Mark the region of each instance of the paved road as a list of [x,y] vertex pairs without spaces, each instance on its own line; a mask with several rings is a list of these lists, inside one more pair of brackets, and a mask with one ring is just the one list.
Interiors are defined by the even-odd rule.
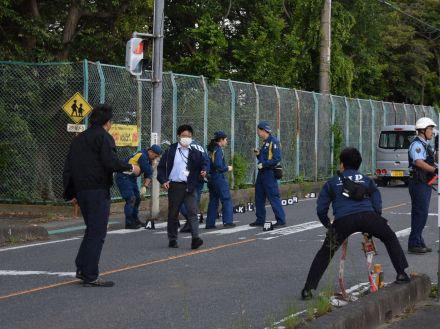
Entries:
[[[298,311],[306,309],[306,303],[298,299],[313,256],[320,247],[325,231],[315,217],[315,199],[305,199],[294,205],[285,207],[289,227],[267,232],[247,226],[254,218],[253,212],[234,216],[238,227],[231,229],[201,230],[205,245],[199,250],[191,252],[189,235],[185,234],[179,237],[179,249],[168,249],[165,226],[158,225],[157,230],[143,230],[134,231],[118,230],[109,232],[101,259],[101,270],[106,278],[116,281],[114,288],[84,288],[74,278],[73,261],[80,243],[80,237],[70,236],[44,243],[0,249],[0,328],[204,328],[264,328],[270,321],[279,320],[286,316],[286,308],[294,304]],[[384,201],[384,215],[398,235],[405,250],[410,226],[410,206],[407,188],[400,186],[381,188]],[[350,239],[346,264],[346,288],[367,281],[366,262],[360,247],[361,236],[357,235]],[[411,271],[425,272],[436,282],[437,252],[426,255],[407,255]],[[435,194],[431,203],[430,215],[425,233],[425,240],[432,248],[437,248],[437,203]],[[386,281],[393,281],[395,275],[383,245],[377,241],[379,255],[373,260],[382,264]],[[339,251],[320,284],[320,289],[336,285],[339,256]],[[274,218],[270,209],[267,213]]]

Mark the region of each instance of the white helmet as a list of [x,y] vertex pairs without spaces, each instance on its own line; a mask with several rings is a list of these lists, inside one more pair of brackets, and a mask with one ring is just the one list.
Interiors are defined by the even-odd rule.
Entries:
[[419,119],[418,119],[415,126],[416,130],[423,129],[425,129],[430,126],[435,127],[436,127],[436,125],[433,120],[427,117],[423,117]]

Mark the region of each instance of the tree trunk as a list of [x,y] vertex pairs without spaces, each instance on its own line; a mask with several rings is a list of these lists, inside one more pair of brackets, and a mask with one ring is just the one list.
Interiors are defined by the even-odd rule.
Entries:
[[[27,16],[28,15],[29,16],[31,20],[40,20],[41,17],[39,11],[37,0],[29,0],[24,4],[23,8]],[[26,34],[24,38],[24,46],[26,49],[28,54],[32,56],[33,53],[37,43],[37,37],[34,35]]]
[[69,55],[70,47],[76,33],[77,27],[78,27],[78,23],[82,15],[82,11],[76,5],[72,5],[72,6],[69,10],[68,16],[65,23],[63,32],[62,41],[62,48],[57,57],[60,60],[67,60]]

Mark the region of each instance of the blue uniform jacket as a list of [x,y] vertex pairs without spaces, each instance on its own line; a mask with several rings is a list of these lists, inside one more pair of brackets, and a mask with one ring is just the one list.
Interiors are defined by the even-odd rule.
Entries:
[[269,136],[264,142],[260,149],[260,153],[257,157],[259,163],[262,163],[263,168],[274,168],[282,159],[281,155],[280,144],[277,138],[276,139],[273,135],[269,135]]
[[125,163],[137,165],[141,168],[141,173],[144,173],[144,178],[151,178],[153,170],[148,156],[148,151],[146,150],[142,150],[135,153],[131,156],[124,159]]
[[[197,189],[200,179],[200,171],[207,171],[209,164],[205,159],[200,151],[190,146],[189,151],[187,168],[189,172],[187,179],[187,188],[188,192],[192,192]],[[178,143],[174,143],[165,151],[160,160],[157,170],[157,178],[161,185],[169,180],[169,175],[171,172],[174,164],[174,160],[177,149]]]
[[[191,148],[193,148],[201,152],[205,162],[205,164],[207,167],[207,172],[209,172],[210,162],[209,156],[208,155],[204,148],[196,142],[194,140],[191,144]],[[204,182],[204,180],[201,181]]]
[[218,145],[216,145],[214,150],[211,155],[210,160],[210,174],[220,174],[224,173],[228,171],[228,167],[225,162],[222,148]]
[[360,182],[368,187],[372,193],[371,193],[370,198],[359,201],[353,200],[342,195],[342,182],[339,176],[334,176],[327,181],[320,192],[317,201],[317,214],[320,220],[326,228],[330,222],[328,215],[329,206],[332,204],[334,218],[337,220],[351,214],[363,212],[375,212],[380,215],[382,211],[382,202],[380,193],[375,184],[370,178],[353,169],[347,169],[342,172],[343,177],[347,177],[353,181]]

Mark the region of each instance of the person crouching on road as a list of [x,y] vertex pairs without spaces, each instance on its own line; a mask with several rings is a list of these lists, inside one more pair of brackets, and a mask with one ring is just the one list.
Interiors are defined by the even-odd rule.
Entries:
[[[126,203],[124,207],[125,219],[125,229],[139,229],[143,224],[138,217],[138,211],[141,199],[137,183],[137,177],[132,175],[127,175],[123,173],[116,173],[115,180],[120,192]],[[143,186],[148,187],[151,181],[151,177],[153,172],[152,163],[155,159],[159,157],[162,152],[160,146],[155,144],[148,148],[149,149],[139,151],[124,160],[126,163],[140,166],[141,170],[141,174],[144,173]]]
[[218,213],[219,200],[222,204],[222,215],[223,225],[226,229],[237,226],[233,222],[233,208],[231,195],[228,182],[224,174],[229,171],[232,171],[232,166],[227,166],[224,159],[223,148],[228,144],[227,136],[223,131],[215,132],[214,137],[208,146],[208,151],[210,158],[210,174],[208,183],[209,193],[209,200],[206,224],[206,229],[216,228],[215,223]]
[[275,176],[274,169],[281,161],[281,151],[279,142],[271,133],[270,125],[265,121],[261,121],[257,127],[257,134],[259,138],[263,140],[263,144],[259,150],[255,149],[254,151],[258,161],[258,173],[255,185],[255,195],[256,221],[248,225],[253,226],[263,226],[266,219],[266,210],[265,206],[267,197],[272,207],[272,209],[275,215],[276,223],[272,227],[282,227],[286,225],[285,214],[281,204],[280,193],[276,177]]
[[428,142],[433,136],[433,129],[436,125],[432,119],[424,117],[417,120],[416,127],[418,134],[414,139],[411,144],[408,151],[408,159],[410,171],[410,177],[408,187],[411,200],[411,230],[408,241],[408,252],[416,254],[424,254],[432,251],[432,248],[427,247],[423,238],[422,233],[427,221],[432,189],[427,183],[439,172],[436,166],[434,152]]
[[[311,290],[315,290],[331,259],[343,241],[356,232],[367,233],[380,239],[385,245],[393,265],[397,273],[396,283],[408,283],[410,279],[404,270],[408,265],[405,255],[395,234],[388,225],[386,219],[381,216],[382,204],[380,192],[372,180],[358,171],[362,161],[361,153],[355,148],[345,148],[340,155],[340,174],[344,177],[359,184],[363,191],[360,198],[356,199],[344,190],[342,181],[339,175],[330,178],[321,189],[317,202],[317,214],[321,222],[327,229],[327,235],[321,248],[316,255],[311,265],[305,285],[301,293],[302,299],[310,299],[312,295]],[[328,214],[330,204],[332,205],[335,220],[331,224]]]
[[192,238],[191,249],[197,249],[203,244],[203,240],[199,238],[199,224],[197,216],[198,211],[198,207],[196,195],[200,177],[205,177],[207,168],[201,152],[190,146],[193,134],[193,128],[188,125],[183,125],[178,128],[177,133],[179,142],[171,145],[164,153],[159,163],[157,170],[157,178],[163,188],[168,191],[168,218],[167,229],[170,248],[178,248],[177,240],[178,234],[178,217],[181,206],[184,203],[187,210],[190,223]]
[[110,188],[113,183],[113,172],[125,172],[129,174],[140,175],[140,166],[128,164],[118,159],[114,139],[108,132],[111,127],[112,107],[105,104],[95,106],[90,116],[90,127],[73,139],[65,162],[63,174],[64,193],[63,198],[67,200],[77,199],[86,227],[84,235],[75,261],[76,267],[76,278],[81,279],[85,286],[112,287],[115,283],[111,281],[105,281],[99,277],[99,261],[106,235],[111,203],[110,196]]

